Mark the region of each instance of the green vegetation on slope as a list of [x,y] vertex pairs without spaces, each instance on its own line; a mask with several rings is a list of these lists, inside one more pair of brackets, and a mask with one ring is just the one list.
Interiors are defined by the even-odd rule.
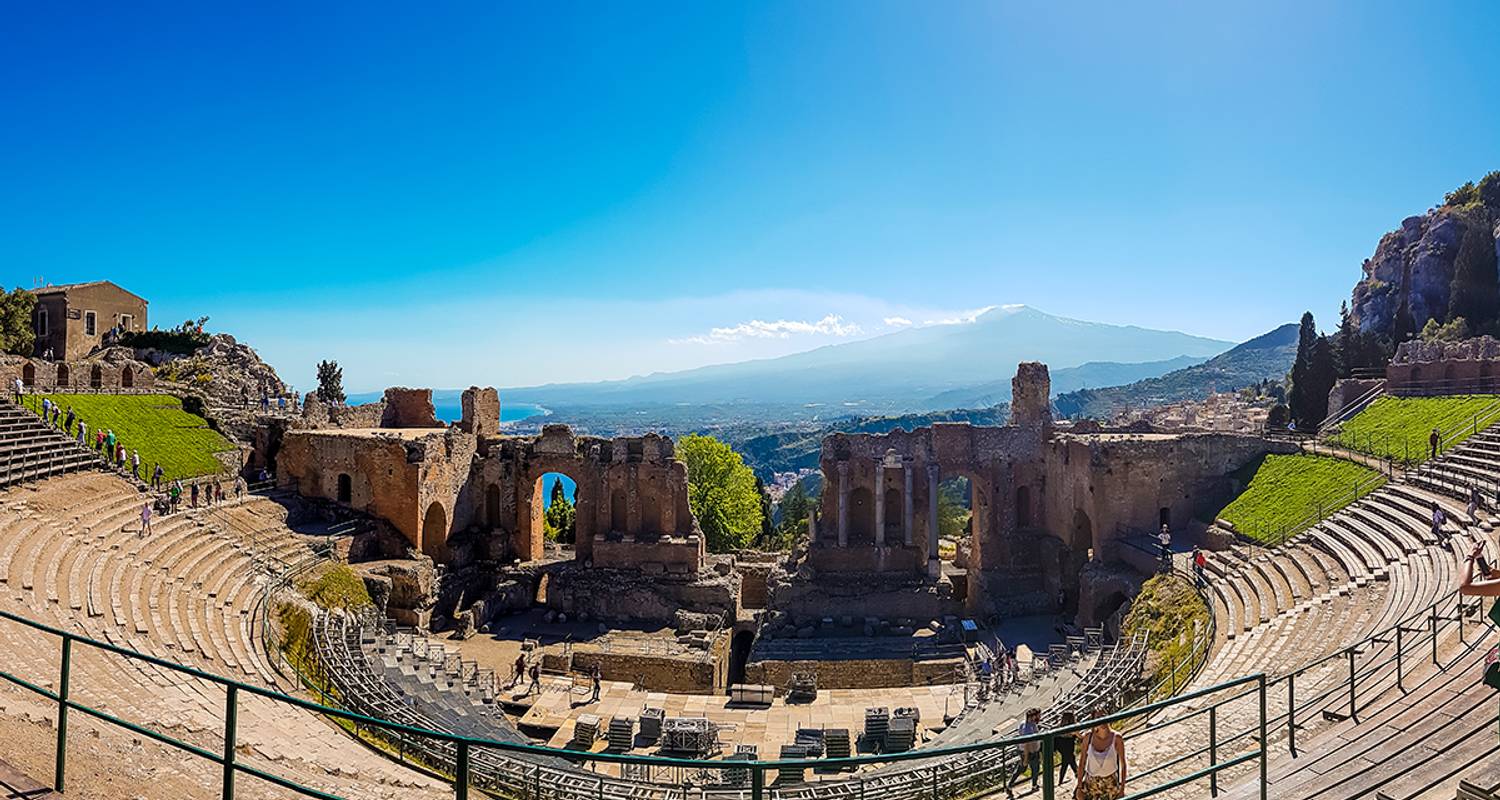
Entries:
[[139,450],[141,455],[141,478],[149,479],[153,464],[160,463],[168,480],[222,472],[223,466],[213,453],[235,449],[234,445],[222,435],[209,427],[206,419],[184,411],[180,398],[168,395],[51,394],[46,396],[66,410],[70,407],[88,426],[90,435],[99,430],[113,430],[118,440],[130,451]]
[[[1171,672],[1193,656],[1193,644],[1196,631],[1207,632],[1211,619],[1209,606],[1187,580],[1178,574],[1159,574],[1147,580],[1140,593],[1133,601],[1122,623],[1122,632],[1127,635],[1149,634],[1149,651],[1147,663],[1147,677],[1153,686],[1166,679]],[[1177,676],[1184,682],[1191,671],[1184,668]]]
[[726,444],[712,437],[691,435],[678,440],[675,454],[686,464],[690,507],[704,534],[708,548],[711,552],[729,552],[747,547],[762,530],[762,512],[761,499],[753,472],[744,463],[740,455]]
[[331,562],[313,574],[303,579],[299,585],[300,591],[321,608],[328,610],[355,610],[373,605],[363,579],[346,564]]
[[[1430,455],[1429,437],[1434,426],[1445,433],[1456,432],[1456,436],[1444,444],[1447,449],[1457,445],[1473,433],[1476,417],[1500,399],[1497,395],[1461,395],[1441,397],[1380,397],[1345,423],[1332,441],[1346,448],[1383,457],[1414,462],[1426,461]],[[1486,422],[1480,418],[1477,425],[1481,430]]]
[[1292,532],[1319,512],[1325,515],[1352,502],[1357,486],[1360,497],[1384,484],[1383,476],[1373,470],[1347,460],[1311,455],[1268,455],[1249,464],[1234,475],[1246,485],[1246,489],[1218,513],[1217,517],[1232,522],[1239,533],[1260,541],[1274,544],[1284,531]]

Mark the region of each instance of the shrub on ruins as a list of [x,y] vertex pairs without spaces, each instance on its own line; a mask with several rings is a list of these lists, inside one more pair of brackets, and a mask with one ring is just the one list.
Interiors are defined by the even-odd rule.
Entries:
[[807,531],[808,520],[813,504],[803,480],[798,480],[783,497],[779,505],[780,518],[772,541],[768,545],[771,549],[782,550],[790,549],[801,535]]
[[[1194,649],[1194,640],[1207,635],[1211,612],[1203,596],[1197,592],[1186,578],[1178,574],[1167,573],[1155,576],[1146,581],[1140,592],[1133,600],[1122,622],[1122,633],[1126,635],[1146,634],[1149,648],[1146,667],[1147,677],[1151,685],[1161,684],[1175,669],[1182,680],[1192,672],[1184,663],[1195,657],[1205,657],[1206,653]],[[1164,689],[1172,688],[1170,683]]]
[[27,290],[17,288],[8,292],[0,290],[0,349],[7,353],[30,356],[33,352],[35,343],[35,333],[32,319],[36,302],[35,296]]
[[345,402],[346,398],[342,383],[342,369],[335,360],[323,360],[317,365],[318,399],[325,403],[337,405]]
[[761,531],[762,509],[753,472],[729,445],[711,436],[688,435],[677,442],[676,454],[687,466],[690,507],[706,538],[708,548],[714,552],[729,552],[747,547]]
[[211,337],[204,329],[209,318],[205,316],[194,320],[187,320],[175,327],[164,330],[158,328],[147,331],[133,331],[122,333],[119,340],[120,345],[137,349],[152,349],[179,355],[188,355],[209,344]]

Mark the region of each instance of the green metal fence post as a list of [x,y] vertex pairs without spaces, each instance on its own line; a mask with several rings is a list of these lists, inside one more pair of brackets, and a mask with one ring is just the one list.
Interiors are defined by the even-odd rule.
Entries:
[[[1209,765],[1211,769],[1217,767],[1217,704],[1209,707],[1209,755],[1210,761]],[[1218,797],[1218,772],[1215,768],[1209,776],[1211,796]]]
[[222,791],[222,800],[232,800],[234,793],[237,728],[237,701],[238,685],[228,684],[226,694],[223,764]]
[[1396,653],[1396,686],[1404,692],[1403,677],[1403,663],[1402,648],[1403,626],[1398,622],[1395,633]]
[[1042,740],[1041,764],[1042,776],[1042,794],[1043,800],[1055,800],[1054,778],[1052,768],[1055,746],[1053,737],[1050,733]]
[[1432,661],[1435,666],[1439,665],[1437,640],[1438,636],[1438,613],[1435,604],[1432,609],[1430,617],[1431,631],[1431,639]]
[[1260,800],[1267,800],[1268,782],[1268,747],[1267,724],[1267,685],[1265,676],[1262,672],[1258,679],[1259,699],[1259,714],[1260,752],[1259,756],[1260,776]]
[[67,722],[69,706],[71,659],[71,647],[72,637],[64,634],[61,641],[60,670],[56,751],[55,758],[54,787],[59,794],[65,791],[65,777]]
[[1296,711],[1295,694],[1295,673],[1290,673],[1287,678],[1288,690],[1288,723],[1288,742],[1289,750],[1294,757],[1296,754],[1296,728],[1295,715]]
[[1350,718],[1358,722],[1357,713],[1356,690],[1356,653],[1355,648],[1351,647],[1347,651],[1349,659],[1349,688]]
[[460,740],[457,744],[457,760],[455,774],[455,794],[456,800],[468,800],[468,786],[470,778],[470,764],[469,743],[465,740]]
[[752,766],[751,771],[751,796],[752,800],[763,800],[764,796],[764,768],[758,764]]

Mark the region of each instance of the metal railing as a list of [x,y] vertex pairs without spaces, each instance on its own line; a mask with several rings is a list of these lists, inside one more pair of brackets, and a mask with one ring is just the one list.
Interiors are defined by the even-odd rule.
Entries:
[[[1313,510],[1301,518],[1275,525],[1262,525],[1250,530],[1235,528],[1237,532],[1253,540],[1256,544],[1267,547],[1279,547],[1297,535],[1315,526],[1388,483],[1389,479],[1385,473],[1374,472],[1356,480],[1345,490],[1315,500]],[[1318,455],[1314,446],[1305,451]]]
[[1326,436],[1329,431],[1351,418],[1377,399],[1385,394],[1385,383],[1381,382],[1328,416],[1318,425],[1316,432],[1319,437]]
[[[940,783],[943,760],[1040,743],[1044,764],[1050,765],[1059,737],[1081,733],[1100,723],[1121,723],[1142,715],[1154,715],[1188,702],[1251,687],[1208,706],[1215,709],[1241,699],[1258,697],[1258,724],[1240,734],[1264,743],[1267,731],[1266,676],[1257,673],[1176,697],[1032,735],[898,753],[817,759],[709,760],[566,750],[452,734],[371,717],[228,678],[64,630],[0,610],[0,618],[59,639],[60,668],[56,692],[7,671],[0,671],[1,678],[56,703],[58,713],[54,789],[65,791],[69,714],[78,712],[221,766],[221,798],[229,800],[235,796],[235,778],[246,774],[295,793],[324,800],[341,800],[338,795],[297,783],[294,779],[239,760],[236,745],[242,693],[335,719],[342,724],[388,736],[429,743],[453,754],[453,772],[441,776],[453,784],[455,798],[468,798],[477,754],[502,754],[528,760],[516,774],[526,781],[519,786],[481,788],[505,789],[528,798],[576,796],[579,800],[602,796],[602,790],[564,795],[562,786],[540,786],[529,781],[543,762],[691,771],[695,773],[734,770],[746,776],[748,785],[712,792],[695,787],[691,797],[790,798],[803,796],[810,783],[778,786],[767,780],[767,773],[800,775],[807,769],[841,770],[911,762],[932,762],[933,800],[970,796],[976,786]],[[185,741],[72,699],[71,660],[74,647],[86,647],[217,685],[224,690],[223,750],[217,751]],[[1215,777],[1226,770],[1258,760],[1264,799],[1267,749],[1263,746],[1231,758],[1210,757],[1206,765],[1128,796],[1137,799]],[[1041,774],[1043,800],[1054,800],[1058,795],[1050,767]],[[1153,725],[1153,731],[1196,716],[1201,710]],[[687,791],[662,795],[686,800]]]

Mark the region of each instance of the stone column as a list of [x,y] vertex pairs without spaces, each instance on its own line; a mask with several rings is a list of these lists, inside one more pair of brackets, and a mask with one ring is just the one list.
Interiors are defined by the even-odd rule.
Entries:
[[810,510],[808,518],[808,530],[809,542],[815,546],[818,542],[817,509],[815,504]]
[[908,462],[903,465],[904,479],[904,490],[903,529],[904,545],[910,548],[913,544],[914,506],[913,489],[914,485],[912,465]]
[[885,517],[883,480],[884,474],[884,465],[883,458],[877,458],[875,464],[874,498],[875,518],[875,527],[874,542],[876,546],[884,546]]
[[935,464],[927,467],[929,504],[928,515],[928,566],[929,574],[934,574],[938,564],[938,511],[939,469]]
[[839,478],[837,501],[838,547],[848,547],[849,500],[848,462],[840,461],[837,466]]

